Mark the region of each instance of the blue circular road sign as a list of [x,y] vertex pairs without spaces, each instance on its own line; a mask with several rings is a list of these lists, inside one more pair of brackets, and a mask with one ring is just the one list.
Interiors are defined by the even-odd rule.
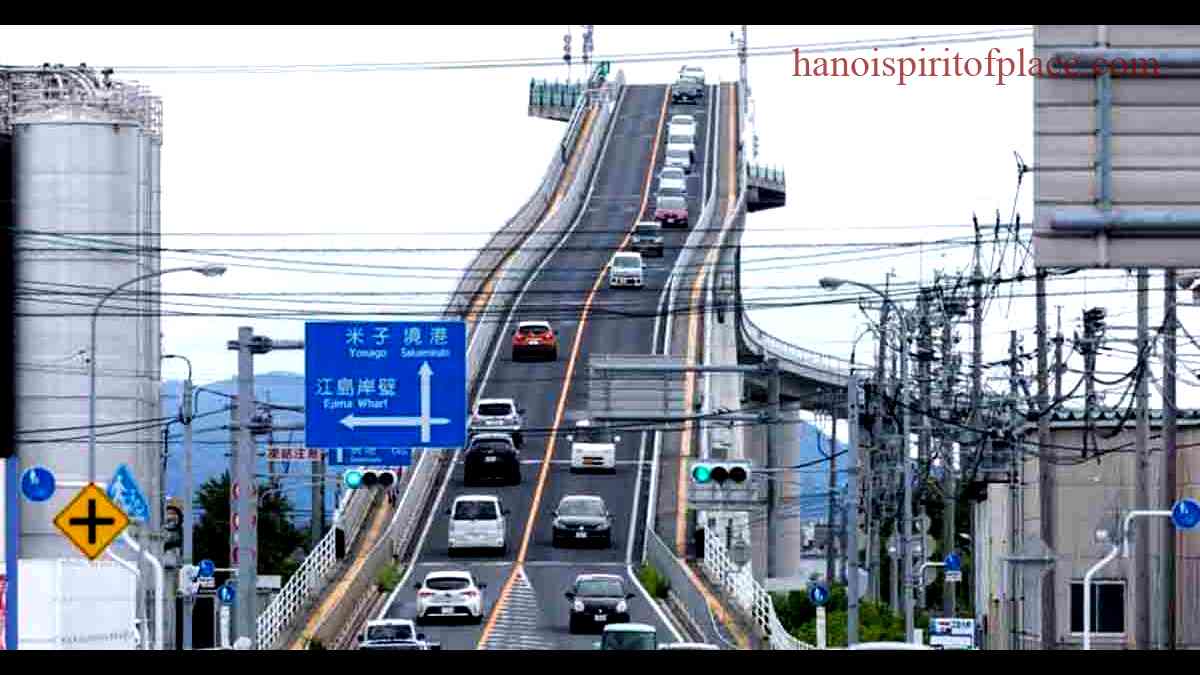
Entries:
[[229,605],[233,604],[236,594],[235,588],[230,581],[218,588],[218,599],[224,604]]
[[809,590],[809,597],[811,602],[817,606],[822,606],[829,600],[829,591],[823,584],[813,584]]
[[198,577],[213,577],[215,570],[215,565],[213,561],[209,559],[201,560],[199,564]]
[[34,466],[23,472],[21,478],[21,490],[27,499],[34,502],[42,502],[47,500],[54,494],[56,486],[54,475],[46,468],[41,466]]
[[1171,519],[1176,528],[1182,530],[1187,530],[1194,529],[1200,525],[1200,502],[1191,498],[1182,498],[1173,507],[1171,513]]
[[947,571],[961,571],[961,559],[957,553],[952,552],[947,555],[944,561],[944,566]]

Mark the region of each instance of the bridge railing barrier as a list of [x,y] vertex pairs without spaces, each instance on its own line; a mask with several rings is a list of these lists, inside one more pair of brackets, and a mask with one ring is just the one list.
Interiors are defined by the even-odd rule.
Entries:
[[752,620],[772,649],[777,650],[791,650],[816,649],[813,645],[801,641],[788,633],[778,618],[770,594],[753,578],[749,566],[740,567],[734,563],[728,554],[722,537],[713,529],[705,528],[703,569],[707,577]]

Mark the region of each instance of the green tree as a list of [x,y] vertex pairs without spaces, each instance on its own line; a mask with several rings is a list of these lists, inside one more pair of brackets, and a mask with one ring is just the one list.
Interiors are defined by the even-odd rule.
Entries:
[[[264,483],[259,483],[258,534],[258,571],[269,574],[280,574],[287,579],[299,565],[292,559],[293,552],[306,541],[305,535],[293,525],[290,519],[294,508],[287,496]],[[219,476],[209,479],[196,491],[195,506],[202,514],[193,530],[194,554],[196,559],[211,559],[219,567],[230,567],[229,543],[230,533],[230,475],[226,472]]]

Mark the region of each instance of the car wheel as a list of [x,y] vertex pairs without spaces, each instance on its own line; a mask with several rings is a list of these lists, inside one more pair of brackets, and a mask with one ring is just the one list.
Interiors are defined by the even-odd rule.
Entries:
[[572,615],[569,620],[568,627],[568,631],[571,635],[579,632],[579,628],[578,624]]
[[558,357],[558,353],[556,347],[551,353],[550,360],[553,361],[557,361]]
[[512,476],[510,481],[512,485],[520,485],[522,481],[521,473],[519,468],[513,470]]
[[475,625],[479,625],[483,623],[484,617],[482,610],[478,615],[474,617],[473,622]]
[[515,432],[513,436],[514,444],[519,448],[524,448],[524,441],[523,434],[519,432]]

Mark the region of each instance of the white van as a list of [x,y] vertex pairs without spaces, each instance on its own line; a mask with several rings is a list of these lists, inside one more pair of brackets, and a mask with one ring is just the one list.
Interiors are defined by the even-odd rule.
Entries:
[[642,288],[643,284],[643,276],[644,268],[641,254],[637,252],[619,252],[614,255],[610,268],[609,283],[609,288],[624,287]]
[[446,512],[449,516],[448,539],[448,554],[453,555],[456,551],[464,549],[487,548],[498,550],[501,555],[506,554],[508,550],[506,534],[508,509],[504,508],[498,497],[489,495],[461,495],[455,499],[452,505]]

